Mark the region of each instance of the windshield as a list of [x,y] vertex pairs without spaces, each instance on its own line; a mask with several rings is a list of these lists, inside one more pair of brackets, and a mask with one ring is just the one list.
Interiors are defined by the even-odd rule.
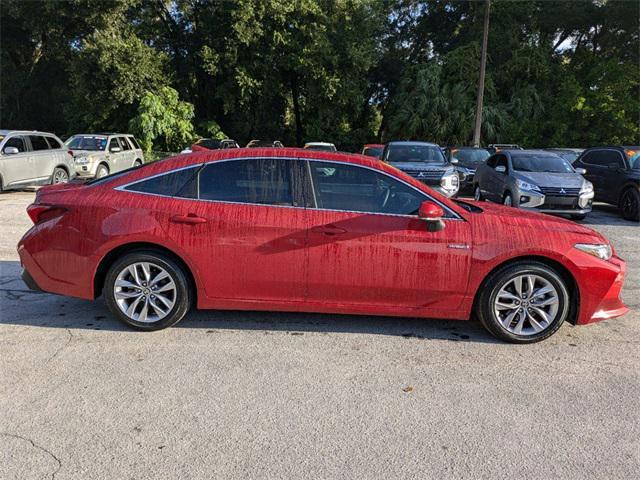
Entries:
[[457,160],[463,164],[478,165],[485,162],[491,154],[488,150],[484,149],[452,149],[451,154],[452,158]]
[[69,149],[76,150],[83,150],[100,151],[105,150],[107,143],[107,137],[101,136],[74,136],[68,140],[66,144]]
[[567,161],[572,164],[577,158],[580,154],[577,152],[565,151],[567,152],[555,152],[556,154]]
[[436,164],[442,164],[446,163],[443,153],[439,147],[430,145],[390,145],[387,157],[387,162],[420,162]]
[[514,169],[518,171],[531,172],[560,173],[573,173],[574,171],[572,166],[565,160],[557,155],[549,154],[528,154],[524,155],[520,154],[512,154],[512,160]]
[[372,157],[380,158],[381,155],[383,151],[383,147],[366,147],[363,152],[364,155]]

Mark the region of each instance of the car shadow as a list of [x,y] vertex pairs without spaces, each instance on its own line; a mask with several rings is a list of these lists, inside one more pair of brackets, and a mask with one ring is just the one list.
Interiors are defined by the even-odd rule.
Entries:
[[[308,333],[333,333],[382,335],[421,340],[435,340],[459,342],[502,343],[485,331],[478,322],[435,319],[306,313],[265,312],[259,311],[232,311],[214,310],[200,311],[193,309],[182,321],[172,328],[215,330],[252,330],[268,332],[283,332],[293,335]],[[0,325],[6,325],[120,332],[133,331],[112,316],[101,298],[95,302],[30,291],[20,278],[20,263],[15,261],[0,261]]]

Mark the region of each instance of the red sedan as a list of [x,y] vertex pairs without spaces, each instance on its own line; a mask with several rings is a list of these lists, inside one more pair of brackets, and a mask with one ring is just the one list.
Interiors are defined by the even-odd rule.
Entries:
[[102,295],[114,315],[133,327],[151,331],[170,326],[182,319],[193,304],[201,309],[270,310],[467,319],[474,313],[491,333],[508,341],[524,343],[539,341],[553,334],[564,321],[583,324],[620,316],[629,311],[619,298],[626,264],[614,254],[608,241],[596,232],[569,221],[492,204],[449,200],[389,165],[368,157],[305,150],[264,148],[220,150],[181,155],[82,184],[63,184],[40,189],[28,212],[35,224],[18,244],[25,282],[32,288],[92,300]]

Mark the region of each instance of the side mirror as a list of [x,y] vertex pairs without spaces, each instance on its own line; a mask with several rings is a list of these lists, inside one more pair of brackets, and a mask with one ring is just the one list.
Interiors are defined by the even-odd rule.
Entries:
[[581,175],[585,175],[587,172],[587,170],[583,168],[577,168],[575,169],[576,173],[577,173]]
[[423,201],[420,206],[418,214],[419,218],[427,223],[427,230],[430,232],[437,232],[444,229],[445,225],[442,219],[444,215],[444,210],[437,204],[431,201]]
[[495,171],[499,173],[506,173],[506,167],[502,165],[500,165],[495,167]]
[[121,148],[116,146],[115,147],[111,147],[110,150],[111,153],[117,153],[121,151]]
[[451,164],[453,165],[457,165],[459,164],[459,160],[457,158],[453,157],[452,157],[450,161]]
[[10,146],[7,146],[3,151],[3,153],[9,155],[18,154],[19,152],[18,148]]

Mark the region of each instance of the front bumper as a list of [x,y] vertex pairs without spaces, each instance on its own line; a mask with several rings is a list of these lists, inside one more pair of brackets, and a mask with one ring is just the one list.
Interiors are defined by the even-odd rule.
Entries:
[[583,215],[592,211],[592,204],[594,195],[593,192],[576,196],[559,196],[546,195],[542,193],[529,191],[520,191],[518,198],[518,205],[520,208],[529,209],[542,213]]

